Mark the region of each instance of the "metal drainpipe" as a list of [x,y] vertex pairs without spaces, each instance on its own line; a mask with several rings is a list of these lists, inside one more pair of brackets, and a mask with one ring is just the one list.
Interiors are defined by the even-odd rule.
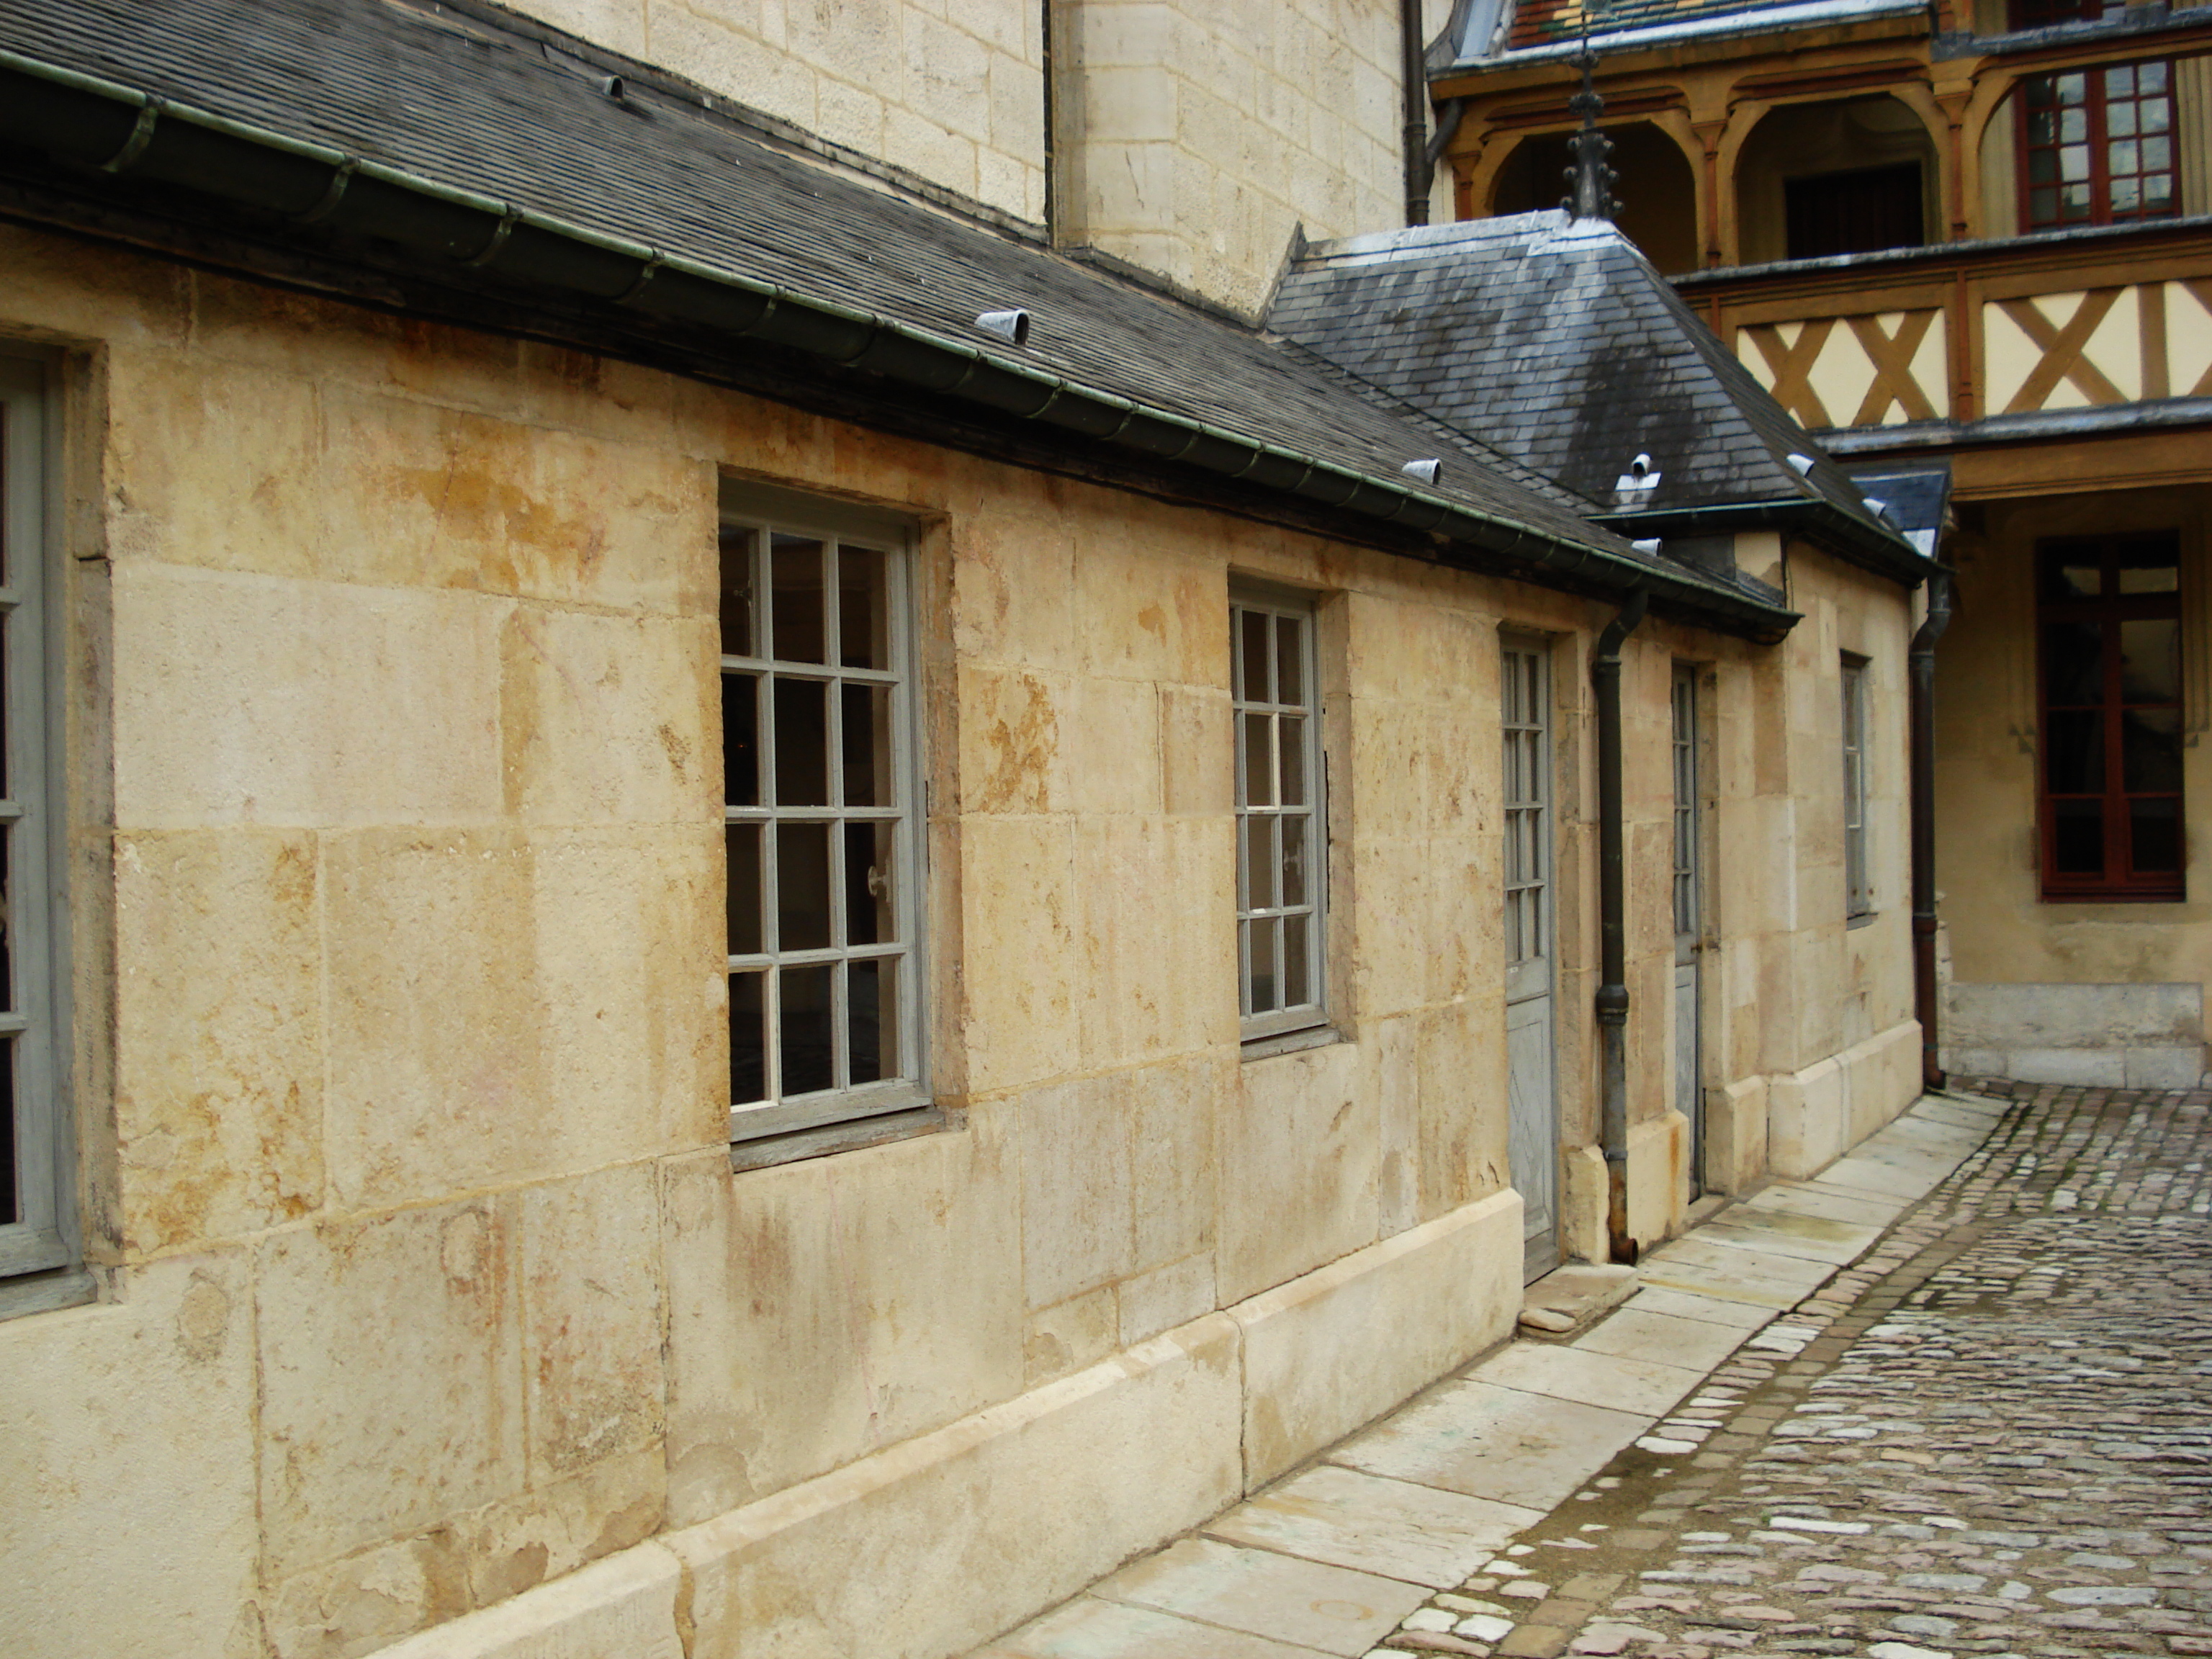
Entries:
[[1630,999],[1626,983],[1625,893],[1620,681],[1622,645],[1644,618],[1650,594],[1638,587],[1599,639],[1591,667],[1597,714],[1601,936],[1601,982],[1595,999],[1601,1042],[1601,1135],[1607,1176],[1607,1232],[1611,1261],[1633,1265],[1638,1251],[1628,1228],[1626,1179],[1627,1100],[1626,1032]]
[[1922,1030],[1922,1073],[1924,1089],[1942,1089],[1947,1079],[1940,1065],[1940,1025],[1936,947],[1938,925],[1935,876],[1935,738],[1933,691],[1936,645],[1947,629],[1951,612],[1951,572],[1940,567],[1929,578],[1928,611],[1912,639],[1909,653],[1911,886],[1913,962],[1916,1015]]
[[1429,223],[1428,180],[1426,161],[1428,104],[1422,33],[1422,0],[1400,0],[1404,121],[1402,161],[1404,170],[1406,222],[1410,228]]

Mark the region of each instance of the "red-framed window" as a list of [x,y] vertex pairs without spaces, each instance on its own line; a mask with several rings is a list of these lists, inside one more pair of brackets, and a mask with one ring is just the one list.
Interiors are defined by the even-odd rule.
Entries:
[[2041,887],[2045,900],[2179,900],[2184,897],[2182,647],[2178,535],[2170,532],[2049,540],[2038,545]]
[[2172,67],[2161,60],[2063,72],[2027,78],[2017,91],[2022,223],[2030,230],[2173,217],[2180,209]]

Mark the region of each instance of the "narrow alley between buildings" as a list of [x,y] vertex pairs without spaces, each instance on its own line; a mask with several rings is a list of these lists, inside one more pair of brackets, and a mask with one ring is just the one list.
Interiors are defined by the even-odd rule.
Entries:
[[[1524,1340],[1486,1358],[1255,1500],[986,1651],[1013,1659],[1288,1659],[1313,1654],[1769,1659],[1861,1654],[1887,1659],[1987,1654],[2051,1659],[2108,1652],[2212,1656],[2212,1189],[2205,1176],[2212,1093],[2060,1088],[1981,1080],[1972,1095],[1932,1100],[1813,1182],[1771,1187],[1648,1262],[1639,1293],[1564,1349]],[[1764,1227],[1774,1237],[1848,1242],[1856,1261],[1776,1302],[1788,1271],[1727,1275],[1713,1264]],[[1642,1422],[1618,1410],[1670,1367],[1703,1376]],[[1638,1328],[1665,1318],[1713,1334],[1705,1352],[1677,1334],[1662,1354]],[[1606,1416],[1636,1437],[1606,1462]]]

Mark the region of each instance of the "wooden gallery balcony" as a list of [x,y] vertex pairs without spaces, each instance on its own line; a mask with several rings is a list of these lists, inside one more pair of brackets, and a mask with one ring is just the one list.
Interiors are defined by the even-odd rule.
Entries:
[[[1672,279],[1684,299],[1793,415],[1839,453],[1919,449],[1948,450],[2154,434],[2180,441],[2184,428],[2212,422],[2212,218],[2196,218],[1690,273]],[[2201,430],[2188,447],[2205,447]]]

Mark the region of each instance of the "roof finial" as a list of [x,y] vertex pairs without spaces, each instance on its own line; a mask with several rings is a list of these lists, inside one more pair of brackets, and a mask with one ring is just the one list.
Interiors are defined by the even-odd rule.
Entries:
[[1606,161],[1614,145],[1598,130],[1597,120],[1604,102],[1594,86],[1594,71],[1598,60],[1589,44],[1586,0],[1581,50],[1575,60],[1581,70],[1581,88],[1569,100],[1569,108],[1582,118],[1582,129],[1568,140],[1574,163],[1564,173],[1573,192],[1560,204],[1573,220],[1612,220],[1620,207],[1610,191],[1618,176]]

